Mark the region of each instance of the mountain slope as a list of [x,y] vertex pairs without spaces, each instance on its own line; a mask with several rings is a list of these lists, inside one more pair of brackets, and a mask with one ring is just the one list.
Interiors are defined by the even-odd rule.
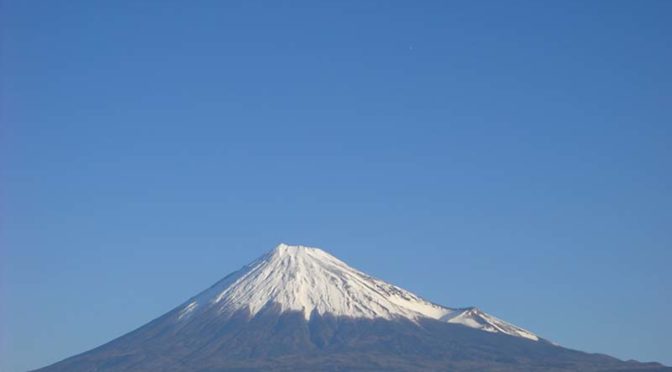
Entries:
[[398,287],[366,275],[319,249],[282,245],[217,283],[161,317],[107,344],[40,370],[44,372],[69,371],[213,371],[236,370],[410,370],[573,371],[624,371],[629,370],[672,371],[662,365],[620,361],[607,356],[588,354],[556,346],[525,330],[473,308],[454,309],[434,304]]

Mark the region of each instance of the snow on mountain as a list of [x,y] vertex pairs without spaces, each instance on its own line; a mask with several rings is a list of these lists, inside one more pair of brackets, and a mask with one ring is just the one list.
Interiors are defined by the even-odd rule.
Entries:
[[451,323],[459,324],[489,332],[498,333],[502,333],[514,336],[526,338],[531,340],[538,341],[539,337],[531,332],[504,321],[481,311],[478,308],[472,307],[464,309],[455,309],[450,313],[439,319]]
[[475,308],[454,309],[431,303],[408,291],[370,276],[349,266],[335,257],[317,248],[281,244],[273,250],[240,270],[229,275],[182,306],[178,314],[178,321],[184,321],[202,312],[214,310],[221,316],[228,316],[245,309],[253,316],[268,306],[275,306],[281,311],[300,311],[309,320],[312,313],[357,318],[407,319],[415,322],[423,317],[459,324],[489,332],[501,333],[533,340],[540,340],[533,333],[498,319]]

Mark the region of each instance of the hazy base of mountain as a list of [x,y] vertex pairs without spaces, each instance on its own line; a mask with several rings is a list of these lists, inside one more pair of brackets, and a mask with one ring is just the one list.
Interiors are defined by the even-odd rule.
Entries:
[[307,320],[302,312],[282,312],[272,305],[253,316],[243,310],[229,317],[205,316],[196,318],[176,328],[171,320],[176,315],[171,312],[126,335],[95,349],[38,370],[44,372],[164,371],[169,372],[195,371],[204,372],[227,371],[496,371],[660,371],[672,372],[672,368],[655,363],[626,362],[604,355],[587,353],[564,348],[543,340],[535,341],[503,334],[486,332],[461,325],[426,319],[418,321],[337,317],[315,313]]

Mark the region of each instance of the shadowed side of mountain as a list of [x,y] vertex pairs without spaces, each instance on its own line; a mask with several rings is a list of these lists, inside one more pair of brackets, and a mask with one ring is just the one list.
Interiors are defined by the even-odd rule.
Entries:
[[379,370],[402,371],[439,370],[464,371],[470,370],[507,371],[672,371],[672,369],[653,363],[624,362],[606,355],[590,354],[559,347],[543,341],[534,341],[499,333],[485,332],[457,324],[452,324],[430,319],[414,322],[404,319],[368,319],[319,315],[316,311],[307,320],[302,312],[281,312],[277,306],[269,305],[251,317],[249,312],[240,311],[228,317],[214,316],[196,317],[176,327],[174,321],[177,309],[134,331],[100,347],[38,370],[42,372],[170,371],[179,372],[185,371],[274,370],[280,371],[313,370]]

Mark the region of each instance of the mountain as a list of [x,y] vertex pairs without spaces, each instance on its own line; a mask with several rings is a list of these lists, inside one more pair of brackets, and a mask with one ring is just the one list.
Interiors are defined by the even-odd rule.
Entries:
[[557,346],[531,332],[473,308],[451,308],[432,303],[410,292],[360,272],[320,249],[281,244],[269,253],[223,279],[171,311],[139,328],[102,346],[39,370],[43,372],[70,371],[199,371],[206,372],[240,370],[312,371],[317,370],[349,371],[354,370],[415,371],[435,370],[462,371],[672,371],[672,369],[656,363],[625,362],[605,355],[590,354]]

